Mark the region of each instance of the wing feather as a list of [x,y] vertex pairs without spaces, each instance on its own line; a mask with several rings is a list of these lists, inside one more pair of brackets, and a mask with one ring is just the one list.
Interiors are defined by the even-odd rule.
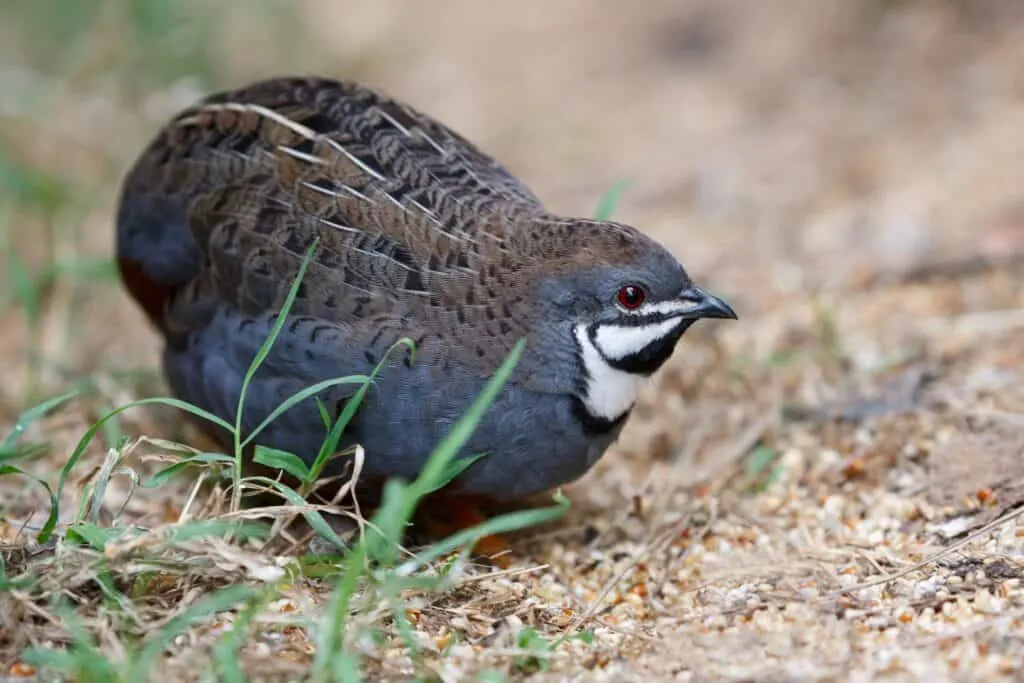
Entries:
[[323,79],[287,78],[260,82],[239,90],[212,95],[180,114],[161,132],[129,173],[123,188],[118,224],[118,254],[129,288],[161,328],[187,330],[203,324],[213,300],[229,304],[244,313],[256,314],[280,307],[307,249],[319,238],[319,244],[294,312],[341,321],[353,316],[396,315],[409,308],[443,305],[445,298],[468,284],[483,263],[504,251],[505,229],[522,216],[542,215],[544,209],[532,192],[495,160],[449,128],[409,106],[356,84]]

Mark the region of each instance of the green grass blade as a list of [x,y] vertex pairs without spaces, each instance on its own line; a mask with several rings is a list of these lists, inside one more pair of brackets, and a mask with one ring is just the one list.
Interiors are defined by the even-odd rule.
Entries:
[[415,667],[422,668],[422,648],[419,643],[406,613],[405,606],[401,598],[401,589],[399,577],[392,573],[384,582],[380,589],[389,606],[396,629],[404,642]]
[[219,675],[219,679],[225,683],[246,683],[247,679],[239,663],[238,652],[248,637],[251,626],[255,618],[277,592],[272,587],[255,594],[239,612],[231,628],[212,648],[212,657],[214,666]]
[[186,542],[202,538],[216,537],[230,534],[239,539],[256,538],[262,540],[266,538],[269,530],[266,525],[255,522],[240,522],[232,520],[207,519],[178,524],[169,527],[167,538],[169,544]]
[[46,492],[49,498],[50,506],[50,510],[42,528],[37,535],[37,541],[41,544],[46,543],[49,539],[57,523],[59,512],[59,500],[57,496],[51,488],[48,483],[28,473],[13,465],[0,465],[0,476],[13,475],[22,475],[34,481],[42,487]]
[[106,489],[115,468],[121,462],[121,451],[113,449],[109,449],[99,470],[93,478],[93,484],[90,499],[88,519],[93,522],[98,521],[101,511],[103,498],[105,497]]
[[519,340],[466,412],[462,415],[442,442],[430,456],[420,474],[411,484],[413,491],[421,496],[435,489],[439,482],[444,482],[445,473],[449,470],[449,465],[470,438],[485,414],[511,376],[525,348],[525,340]]
[[79,395],[79,391],[77,389],[44,401],[21,413],[11,431],[0,445],[0,449],[7,449],[13,447],[31,424],[45,417],[49,412]]
[[319,241],[318,236],[309,247],[299,267],[296,277],[280,310],[277,315],[270,333],[255,355],[244,377],[236,410],[235,424],[233,429],[234,443],[234,475],[235,485],[232,491],[231,510],[236,512],[241,506],[241,486],[237,484],[242,480],[243,459],[243,449],[241,439],[243,412],[246,395],[256,373],[268,356],[284,325],[297,297],[305,274]]
[[488,456],[484,453],[459,458],[448,462],[445,470],[437,482],[435,487],[428,490],[425,494],[429,494],[441,489],[478,461]]
[[415,353],[415,347],[413,341],[407,338],[402,338],[390,346],[387,351],[376,366],[367,380],[346,403],[344,407],[329,431],[328,436],[321,448],[310,470],[310,475],[304,484],[307,489],[321,474],[327,463],[337,450],[344,429],[348,426],[365,397],[369,388],[394,350],[403,346],[408,348],[411,358]]
[[334,679],[340,683],[360,683],[364,680],[360,668],[360,662],[358,658],[355,654],[348,652],[340,652],[333,655],[331,670],[333,673]]
[[485,413],[510,377],[525,347],[525,341],[520,339],[475,400],[429,457],[417,478],[406,486],[392,479],[385,485],[381,505],[373,517],[374,527],[380,532],[373,532],[368,538],[370,544],[369,555],[376,561],[386,566],[393,564],[397,556],[397,547],[416,508],[424,496],[448,483],[446,476],[451,476],[453,472],[451,464],[470,437]]
[[69,527],[66,536],[69,543],[81,543],[101,552],[105,550],[107,543],[123,536],[129,531],[124,528],[105,528],[89,522],[79,522]]
[[[317,646],[310,679],[314,683],[326,683],[337,679],[334,675],[339,667],[338,658],[344,656],[344,638],[351,600],[362,576],[366,570],[367,554],[365,544],[359,543],[347,559],[345,571],[332,595],[327,611],[318,624]],[[340,663],[341,668],[350,670],[350,664]]]
[[258,445],[254,449],[254,462],[263,465],[286,472],[301,481],[305,481],[309,474],[309,470],[304,461],[298,456],[289,452]]
[[185,469],[192,466],[208,466],[222,464],[229,466],[233,464],[233,458],[225,454],[213,453],[202,453],[185,458],[158,471],[149,478],[141,483],[142,488],[157,488],[164,485],[174,476]]
[[62,495],[64,486],[68,478],[94,437],[103,427],[107,421],[130,409],[147,405],[162,405],[180,409],[229,431],[233,430],[232,425],[218,417],[198,407],[177,399],[164,397],[155,397],[142,399],[120,406],[110,411],[89,427],[79,441],[74,450],[62,469],[57,486],[57,494],[58,500]]
[[209,594],[194,603],[183,612],[172,619],[161,629],[147,638],[137,656],[131,663],[125,680],[134,681],[150,680],[150,674],[156,662],[176,637],[182,634],[197,622],[208,618],[220,612],[231,609],[241,602],[251,600],[256,593],[251,587],[240,585],[234,585]]
[[42,303],[40,297],[40,288],[37,282],[28,271],[14,249],[8,248],[7,253],[8,286],[14,294],[15,300],[21,307],[25,315],[26,320],[30,329],[36,328],[39,322],[42,310]]
[[605,221],[610,219],[621,200],[622,196],[626,190],[633,182],[629,179],[620,179],[609,188],[602,197],[595,212],[595,219]]
[[550,522],[560,518],[568,511],[570,504],[569,499],[559,493],[555,495],[556,505],[544,508],[515,511],[490,519],[480,525],[459,531],[445,539],[428,547],[403,564],[402,573],[409,573],[422,568],[441,557],[460,548],[470,546],[482,538],[489,535],[506,533]]
[[240,442],[243,448],[250,444],[254,438],[279,416],[297,404],[316,395],[325,390],[337,386],[347,384],[355,384],[364,385],[370,381],[370,377],[363,375],[354,375],[321,381],[296,393],[274,409],[258,426],[248,433],[245,439]]

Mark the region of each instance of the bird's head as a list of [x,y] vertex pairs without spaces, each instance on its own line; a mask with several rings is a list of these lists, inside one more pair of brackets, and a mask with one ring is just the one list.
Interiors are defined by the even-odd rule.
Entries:
[[630,226],[598,221],[575,221],[559,232],[558,248],[549,248],[542,260],[550,265],[534,279],[534,296],[545,314],[535,317],[537,352],[565,358],[564,349],[571,348],[578,374],[576,392],[589,417],[599,422],[616,423],[631,410],[641,385],[668,359],[684,332],[700,318],[737,318],[736,314],[726,302],[695,286],[678,260],[660,244]]

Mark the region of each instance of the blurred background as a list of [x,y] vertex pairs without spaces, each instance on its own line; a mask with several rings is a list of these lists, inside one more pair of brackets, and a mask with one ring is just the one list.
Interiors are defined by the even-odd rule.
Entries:
[[[205,93],[273,75],[312,73],[367,82],[415,105],[471,138],[522,177],[553,210],[591,216],[602,194],[618,182],[628,182],[614,216],[663,240],[703,284],[733,301],[750,323],[723,331],[753,356],[775,353],[776,328],[754,324],[823,296],[833,303],[839,325],[873,324],[844,320],[858,291],[941,264],[1019,255],[1024,245],[1024,40],[1024,3],[1006,0],[652,0],[632,4],[598,0],[436,1],[248,0],[244,3],[209,0],[15,0],[0,4],[0,312],[4,332],[0,339],[0,413],[13,416],[28,400],[81,381],[104,384],[112,402],[133,397],[156,367],[156,340],[119,288],[109,260],[113,241],[112,215],[121,176],[167,117]],[[1017,289],[984,293],[987,307],[1020,305]],[[871,343],[886,346],[886,330],[875,326]]]

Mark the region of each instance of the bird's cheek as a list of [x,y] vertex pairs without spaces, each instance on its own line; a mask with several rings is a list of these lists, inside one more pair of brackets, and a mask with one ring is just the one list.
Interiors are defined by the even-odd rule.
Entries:
[[607,360],[614,363],[625,360],[643,352],[650,347],[659,346],[673,337],[680,324],[679,319],[667,319],[638,325],[608,324],[600,324],[594,327],[592,332],[594,344]]

